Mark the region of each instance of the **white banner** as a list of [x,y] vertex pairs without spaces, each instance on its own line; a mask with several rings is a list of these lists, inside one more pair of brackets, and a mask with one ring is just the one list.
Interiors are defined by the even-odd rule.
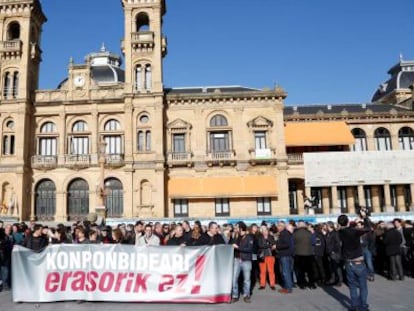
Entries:
[[215,303],[230,302],[231,298],[233,254],[232,246],[224,245],[196,247],[162,246],[157,247],[147,246],[139,247],[128,245],[114,245],[92,244],[86,245],[62,244],[47,247],[43,252],[37,253],[20,246],[15,246],[13,250],[12,262],[13,302],[44,302],[74,300],[98,301],[161,302],[188,302]]

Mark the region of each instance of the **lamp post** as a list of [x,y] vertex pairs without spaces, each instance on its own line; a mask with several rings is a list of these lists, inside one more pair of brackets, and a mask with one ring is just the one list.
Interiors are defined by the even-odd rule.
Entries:
[[100,172],[99,184],[99,188],[97,192],[97,205],[95,210],[98,217],[99,218],[100,218],[104,221],[106,217],[105,197],[104,180],[104,173],[106,158],[106,147],[107,143],[103,140],[98,143],[99,156],[98,160]]

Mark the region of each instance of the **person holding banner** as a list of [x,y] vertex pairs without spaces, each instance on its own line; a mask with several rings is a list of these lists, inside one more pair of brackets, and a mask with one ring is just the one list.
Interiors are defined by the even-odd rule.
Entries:
[[252,256],[255,248],[253,235],[247,233],[247,225],[243,222],[238,222],[238,236],[234,237],[232,243],[234,250],[233,280],[232,295],[232,303],[239,301],[239,277],[242,270],[243,274],[243,289],[242,293],[244,302],[249,303],[251,302],[250,292],[251,288],[251,280],[252,260]]

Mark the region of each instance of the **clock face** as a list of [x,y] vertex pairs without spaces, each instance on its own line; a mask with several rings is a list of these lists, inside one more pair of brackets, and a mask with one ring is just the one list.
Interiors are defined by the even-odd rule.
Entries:
[[85,83],[85,78],[83,76],[79,75],[74,77],[74,81],[73,81],[75,86],[78,87],[82,87]]

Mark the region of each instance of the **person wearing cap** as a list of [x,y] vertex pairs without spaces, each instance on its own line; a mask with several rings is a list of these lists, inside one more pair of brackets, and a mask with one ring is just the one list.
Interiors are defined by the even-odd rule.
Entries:
[[250,292],[251,288],[251,280],[252,260],[252,256],[255,248],[254,244],[254,240],[252,235],[248,234],[246,224],[243,222],[238,222],[238,235],[234,237],[231,243],[234,249],[233,281],[232,294],[232,303],[239,301],[239,284],[238,282],[241,271],[243,272],[243,289],[242,293],[244,302],[249,303],[251,302]]

